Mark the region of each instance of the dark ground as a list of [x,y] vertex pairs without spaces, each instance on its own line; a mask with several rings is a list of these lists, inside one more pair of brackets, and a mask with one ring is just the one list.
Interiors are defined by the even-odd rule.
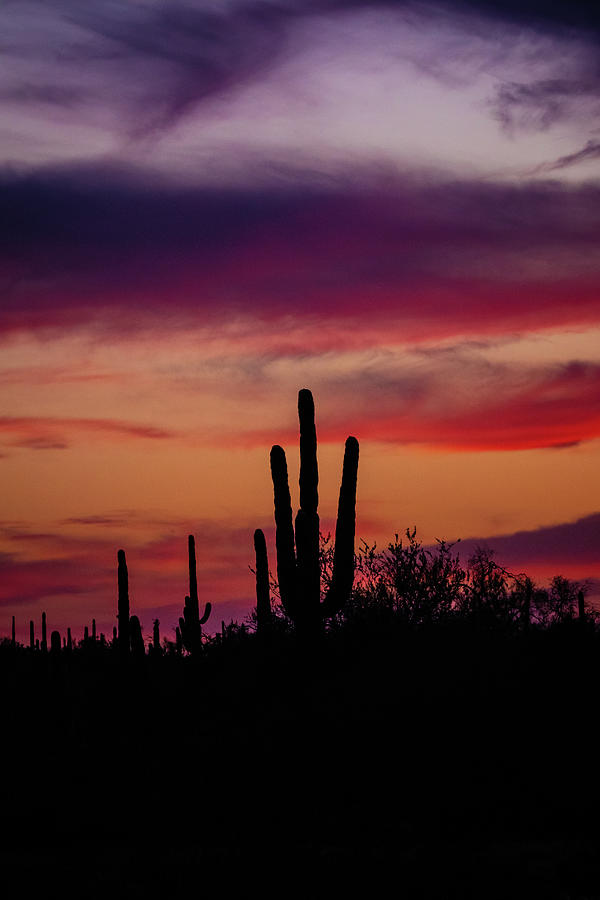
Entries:
[[180,896],[216,883],[226,895],[239,878],[267,889],[269,880],[283,897],[304,885],[311,896],[331,878],[339,890],[367,882],[369,896],[440,898],[543,898],[565,900],[600,898],[600,789],[596,770],[600,638],[572,627],[524,635],[446,628],[329,635],[316,647],[303,647],[287,636],[269,647],[248,636],[206,649],[200,661],[175,657],[148,658],[122,666],[114,653],[94,647],[59,657],[0,646],[2,771],[0,875],[3,885],[99,897]]

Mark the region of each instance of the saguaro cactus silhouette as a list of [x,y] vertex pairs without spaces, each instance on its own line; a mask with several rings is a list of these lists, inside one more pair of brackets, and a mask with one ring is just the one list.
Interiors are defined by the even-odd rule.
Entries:
[[183,617],[178,618],[182,642],[187,651],[192,654],[198,653],[201,647],[202,626],[209,618],[211,611],[211,604],[207,601],[202,618],[199,614],[199,601],[198,596],[195,545],[195,540],[193,535],[188,535],[188,554],[189,572],[190,594],[186,596]]
[[313,396],[309,390],[304,389],[299,392],[298,405],[300,428],[300,508],[296,516],[294,531],[285,451],[278,445],[273,446],[270,457],[274,494],[276,533],[277,568],[281,601],[286,612],[301,632],[314,634],[320,627],[322,620],[336,614],[348,600],[354,579],[354,548],[356,492],[359,450],[358,440],[351,436],[346,439],[336,527],[333,570],[331,583],[324,600],[320,599],[320,580],[317,445]]
[[128,584],[128,572],[126,562],[125,551],[121,549],[117,553],[118,563],[118,643],[120,651],[124,654],[129,653],[130,637],[130,631],[129,624],[130,616]]

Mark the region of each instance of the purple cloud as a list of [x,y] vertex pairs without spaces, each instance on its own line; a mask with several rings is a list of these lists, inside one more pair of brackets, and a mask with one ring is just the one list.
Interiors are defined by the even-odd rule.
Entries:
[[151,325],[216,320],[241,313],[255,317],[313,313],[317,318],[395,316],[398,325],[414,321],[416,303],[423,328],[462,328],[465,322],[515,321],[514,316],[539,328],[557,321],[596,321],[600,315],[597,299],[600,265],[595,251],[600,230],[600,187],[590,184],[580,187],[530,183],[521,186],[392,178],[379,184],[371,171],[350,183],[343,177],[324,188],[308,182],[271,189],[184,189],[111,170],[63,170],[19,178],[6,175],[1,180],[4,214],[0,229],[0,243],[5,247],[3,300],[0,315],[0,333],[23,327],[73,327],[98,320],[118,335]]
[[595,513],[572,522],[516,532],[511,534],[482,538],[469,538],[461,541],[457,546],[462,559],[467,560],[478,546],[487,545],[495,551],[499,562],[516,570],[525,569],[529,566],[542,564],[556,569],[555,574],[559,574],[566,563],[579,568],[583,578],[598,572],[598,548],[600,544],[600,513]]

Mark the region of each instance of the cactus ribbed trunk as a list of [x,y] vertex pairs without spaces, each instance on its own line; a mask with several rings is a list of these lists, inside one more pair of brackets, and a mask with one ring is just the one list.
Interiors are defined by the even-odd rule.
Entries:
[[126,562],[125,551],[121,549],[117,553],[118,563],[118,641],[120,652],[125,655],[129,653],[130,639],[130,615],[128,581],[128,572]]

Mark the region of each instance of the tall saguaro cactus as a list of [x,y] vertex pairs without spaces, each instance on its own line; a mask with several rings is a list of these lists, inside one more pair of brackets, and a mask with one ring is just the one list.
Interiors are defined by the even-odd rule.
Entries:
[[128,581],[128,573],[125,554],[124,550],[120,549],[117,554],[118,562],[118,643],[121,653],[125,654],[129,654],[130,636],[130,615]]
[[320,580],[317,445],[313,396],[308,389],[299,391],[298,406],[300,429],[300,508],[296,516],[294,529],[285,452],[279,445],[273,446],[270,457],[274,494],[276,533],[277,568],[281,600],[287,614],[294,622],[300,632],[315,634],[323,620],[337,614],[349,598],[354,578],[354,549],[356,493],[359,451],[358,441],[352,435],[346,439],[337,517],[332,580],[324,600],[320,600]]
[[199,614],[199,602],[198,595],[195,544],[194,535],[188,535],[188,557],[190,594],[186,596],[183,616],[179,620],[181,638],[186,650],[193,655],[199,652],[201,647],[202,631],[202,626],[209,618],[211,611],[211,603],[207,601],[202,618]]

